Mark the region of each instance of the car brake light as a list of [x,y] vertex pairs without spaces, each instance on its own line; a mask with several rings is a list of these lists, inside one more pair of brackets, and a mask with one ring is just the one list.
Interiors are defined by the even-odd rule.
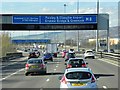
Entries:
[[30,68],[29,67],[29,64],[26,64],[26,69]]
[[43,64],[41,64],[40,67],[43,68],[46,66]]
[[68,64],[67,67],[68,68],[72,68],[72,65]]
[[95,81],[95,78],[92,76],[91,84],[92,83],[96,82]]
[[83,62],[82,67],[86,67],[86,64],[84,63]]
[[64,75],[60,81],[61,82],[65,84],[67,84],[67,82],[65,78],[65,77]]

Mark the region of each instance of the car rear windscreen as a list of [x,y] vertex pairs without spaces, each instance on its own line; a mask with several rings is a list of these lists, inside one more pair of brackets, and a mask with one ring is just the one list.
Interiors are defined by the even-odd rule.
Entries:
[[87,53],[94,53],[91,51],[87,51]]
[[66,76],[67,79],[90,79],[91,77],[91,73],[87,72],[69,72],[71,73],[67,73]]
[[30,60],[29,59],[28,64],[42,64],[42,60]]
[[76,59],[74,60],[75,59],[71,60],[70,59],[69,64],[73,65],[74,64],[83,64],[84,63],[83,59]]

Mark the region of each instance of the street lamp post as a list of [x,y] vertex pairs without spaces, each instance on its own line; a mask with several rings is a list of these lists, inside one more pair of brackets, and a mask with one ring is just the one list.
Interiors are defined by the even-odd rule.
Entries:
[[[79,29],[77,33],[78,33],[78,42],[77,44],[78,48],[78,52],[79,50]],[[77,15],[79,12],[79,0],[78,0],[77,5]]]
[[[99,32],[98,27],[97,25],[96,37],[96,51],[97,53],[99,49],[98,42]],[[98,20],[99,8],[99,0],[97,2],[97,18]]]
[[[65,47],[65,51],[66,49],[66,29],[65,32],[65,43],[64,41]],[[66,6],[68,5],[64,4],[64,13],[66,13]]]

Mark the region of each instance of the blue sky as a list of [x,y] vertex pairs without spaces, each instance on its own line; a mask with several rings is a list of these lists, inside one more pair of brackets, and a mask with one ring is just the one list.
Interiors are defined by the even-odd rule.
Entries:
[[[77,3],[76,1],[78,1],[78,0],[63,0],[65,1],[59,0],[2,0],[2,8],[0,9],[0,13],[34,13],[32,14],[37,13],[37,14],[46,13],[64,13],[64,4],[68,5],[66,7],[66,13],[75,13],[73,14],[77,13],[77,9],[76,11],[77,5],[76,7]],[[118,26],[118,1],[120,0],[114,0],[114,3],[113,0],[100,0],[100,13],[108,13],[110,17],[110,27],[117,26]],[[91,14],[96,13],[96,4],[97,0],[79,0],[79,8],[79,13],[82,14]]]

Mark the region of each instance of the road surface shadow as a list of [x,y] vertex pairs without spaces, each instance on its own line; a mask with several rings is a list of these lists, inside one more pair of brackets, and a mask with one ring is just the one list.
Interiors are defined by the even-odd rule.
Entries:
[[44,74],[45,73],[36,74],[32,73],[31,76],[39,76],[43,75],[41,76],[52,75],[63,75],[65,73],[57,72],[50,72],[52,73],[48,73]]
[[93,75],[97,78],[103,77],[107,77],[116,76],[114,74],[95,74]]

